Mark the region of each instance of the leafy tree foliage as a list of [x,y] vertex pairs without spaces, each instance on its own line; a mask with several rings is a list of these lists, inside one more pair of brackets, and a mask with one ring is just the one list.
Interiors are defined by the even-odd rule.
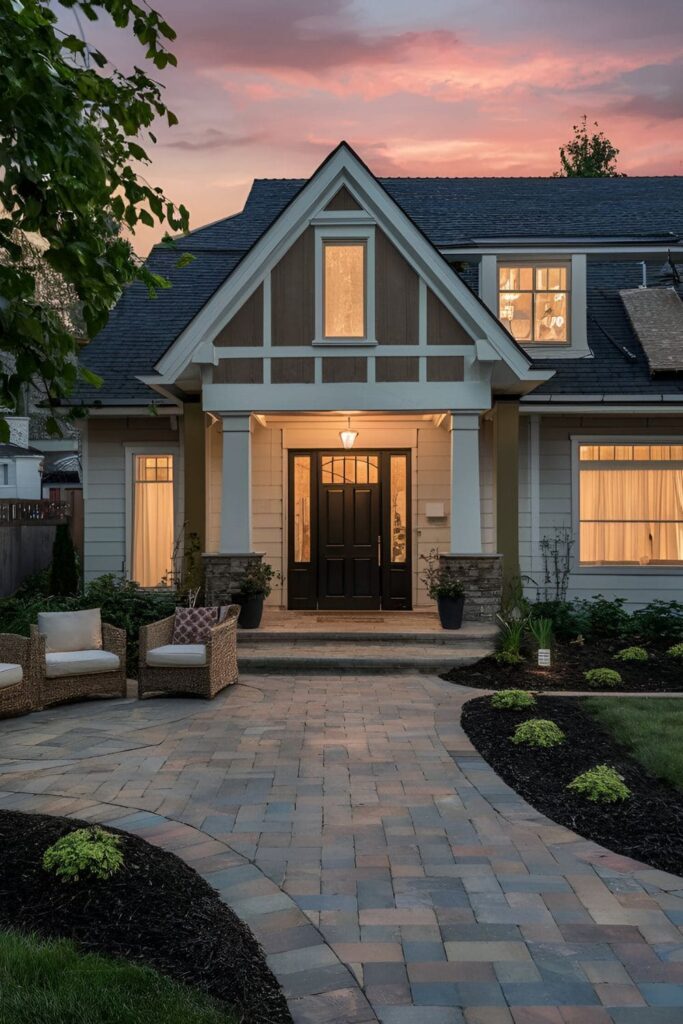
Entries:
[[616,160],[619,152],[600,129],[597,121],[589,127],[584,113],[580,123],[573,125],[573,138],[560,148],[561,170],[554,176],[561,177],[616,177],[627,176],[617,171]]
[[[112,66],[105,55],[76,35],[63,32],[53,7],[74,8],[92,22],[105,13],[119,30],[131,29],[152,65],[160,70],[177,62],[165,44],[176,37],[174,31],[154,10],[127,0],[0,0],[0,303],[0,408],[14,412],[26,383],[38,381],[52,411],[71,394],[79,376],[96,385],[100,379],[77,364],[79,325],[64,318],[36,284],[35,247],[42,261],[74,295],[87,336],[91,337],[105,325],[108,313],[124,285],[136,280],[143,282],[152,296],[169,281],[147,269],[134,253],[121,229],[166,222],[173,231],[188,230],[188,210],[169,201],[161,188],[148,184],[134,168],[149,161],[144,145],[156,141],[151,128],[158,117],[173,125],[178,120],[163,102],[162,86],[137,66],[128,75]],[[58,419],[53,413],[47,421],[50,431],[59,433]],[[0,416],[0,442],[8,438],[7,422]]]

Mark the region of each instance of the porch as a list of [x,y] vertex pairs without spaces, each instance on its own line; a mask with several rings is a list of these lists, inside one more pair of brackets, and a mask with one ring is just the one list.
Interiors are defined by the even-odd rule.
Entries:
[[[468,589],[466,619],[492,622],[500,602],[503,566],[513,574],[517,563],[517,403],[505,403],[488,412],[379,413],[343,412],[213,415],[208,422],[197,407],[185,406],[185,528],[201,537],[205,577],[205,598],[210,603],[223,603],[238,586],[245,565],[264,559],[283,577],[268,600],[269,608],[319,612],[304,618],[310,631],[325,632],[324,615],[376,611],[384,617],[415,611],[432,612],[415,631],[426,632],[434,609],[422,578],[426,557],[434,550],[455,564]],[[340,434],[349,427],[355,436],[351,447],[343,449]],[[495,505],[505,495],[505,516],[497,516]]]

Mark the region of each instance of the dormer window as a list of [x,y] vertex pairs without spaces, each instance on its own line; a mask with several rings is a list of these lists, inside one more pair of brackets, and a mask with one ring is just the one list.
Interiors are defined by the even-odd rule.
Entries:
[[336,240],[325,240],[323,244],[324,261],[323,274],[324,339],[361,339],[366,337],[366,241]]
[[557,263],[498,263],[499,319],[521,345],[567,345],[570,340],[568,316],[569,304],[569,265]]

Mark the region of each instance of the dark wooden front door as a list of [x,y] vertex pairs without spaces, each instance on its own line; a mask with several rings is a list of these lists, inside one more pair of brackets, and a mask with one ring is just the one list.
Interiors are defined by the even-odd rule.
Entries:
[[365,453],[359,454],[321,453],[319,467],[318,525],[319,548],[318,569],[318,606],[322,609],[375,609],[380,607],[380,585],[379,554],[381,542],[381,514],[379,453]]
[[291,452],[289,462],[289,529],[288,606],[292,608],[316,608],[334,610],[409,609],[411,605],[410,478],[408,452],[364,451]]

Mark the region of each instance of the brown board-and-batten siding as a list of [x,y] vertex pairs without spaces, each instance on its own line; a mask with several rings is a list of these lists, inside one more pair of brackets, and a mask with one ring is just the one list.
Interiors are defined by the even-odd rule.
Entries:
[[427,342],[431,345],[473,345],[473,339],[432,291],[427,289]]
[[300,346],[310,344],[315,335],[314,256],[314,229],[309,227],[299,237],[271,271],[271,329],[273,346]]
[[218,347],[260,347],[263,343],[263,285],[259,286],[245,303],[241,306],[228,323],[223,327],[214,340],[214,344]]
[[375,288],[376,338],[379,344],[409,345],[418,343],[419,323],[419,282],[418,275],[381,230],[377,229],[375,237]]

